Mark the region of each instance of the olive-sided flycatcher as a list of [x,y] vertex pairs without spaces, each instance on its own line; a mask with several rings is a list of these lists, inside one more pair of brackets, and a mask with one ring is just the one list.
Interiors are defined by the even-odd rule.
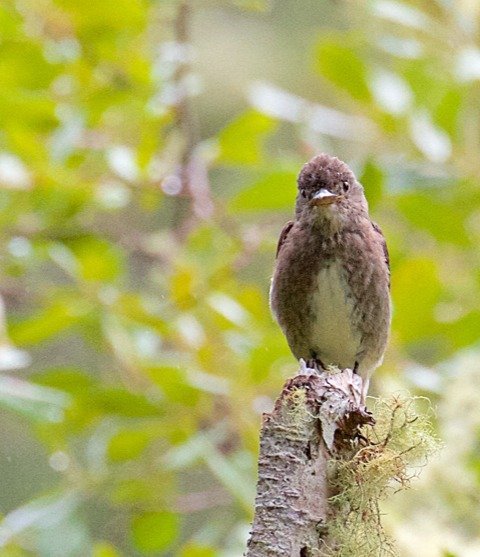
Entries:
[[370,376],[382,362],[390,328],[389,261],[387,247],[381,230],[369,217],[368,206],[363,189],[348,166],[337,158],[321,153],[305,164],[299,175],[294,220],[287,223],[280,234],[277,250],[277,260],[270,293],[271,308],[295,357],[321,369],[329,365],[352,369],[361,375],[364,382],[363,397],[365,401]]

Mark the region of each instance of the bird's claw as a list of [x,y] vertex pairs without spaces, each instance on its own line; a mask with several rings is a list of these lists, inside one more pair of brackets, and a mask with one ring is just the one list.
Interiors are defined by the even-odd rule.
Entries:
[[324,365],[320,359],[316,358],[312,358],[307,360],[302,360],[306,369],[314,370],[318,373],[323,373],[327,370],[326,369]]

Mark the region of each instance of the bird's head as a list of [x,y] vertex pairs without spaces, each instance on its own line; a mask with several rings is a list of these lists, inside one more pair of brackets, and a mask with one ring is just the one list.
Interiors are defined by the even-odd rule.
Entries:
[[368,207],[362,187],[346,164],[335,157],[325,154],[316,156],[303,166],[298,178],[298,193],[296,203],[296,210],[297,218],[304,218],[314,222],[330,222],[339,224],[355,214],[368,213]]

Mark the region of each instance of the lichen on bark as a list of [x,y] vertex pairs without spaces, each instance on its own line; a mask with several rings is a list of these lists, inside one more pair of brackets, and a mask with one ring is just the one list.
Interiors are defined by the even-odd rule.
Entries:
[[261,435],[257,492],[253,525],[245,557],[365,557],[373,555],[396,555],[394,545],[383,530],[380,519],[379,503],[392,489],[406,488],[414,471],[412,466],[425,461],[438,445],[429,422],[428,413],[418,414],[415,409],[416,399],[406,397],[374,401],[374,413],[377,424],[361,402],[362,380],[349,369],[341,371],[333,368],[321,374],[302,365],[300,373],[286,383],[271,413],[264,415]]

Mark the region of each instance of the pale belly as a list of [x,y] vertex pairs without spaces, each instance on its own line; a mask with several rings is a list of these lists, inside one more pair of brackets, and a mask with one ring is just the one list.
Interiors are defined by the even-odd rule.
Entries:
[[341,267],[335,262],[320,272],[317,279],[318,286],[315,291],[311,304],[312,313],[314,317],[313,325],[310,331],[309,345],[317,352],[317,356],[324,365],[334,364],[342,368],[347,367],[353,368],[360,348],[361,340],[361,334],[357,328],[352,327],[353,309],[353,299],[348,296],[349,292],[347,284],[343,277]]

